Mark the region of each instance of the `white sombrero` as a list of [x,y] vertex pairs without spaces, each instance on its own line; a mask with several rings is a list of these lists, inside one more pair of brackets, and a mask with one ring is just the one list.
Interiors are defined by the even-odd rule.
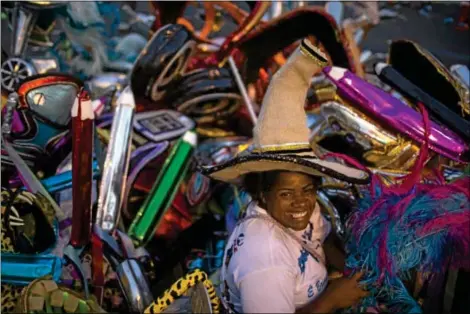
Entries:
[[314,153],[309,143],[309,130],[304,106],[311,77],[327,65],[327,60],[323,53],[311,44],[308,40],[304,39],[301,44],[277,73],[273,77],[263,100],[263,104],[258,121],[253,131],[253,144],[251,148],[241,153],[229,161],[213,166],[204,166],[200,168],[202,173],[214,179],[231,183],[236,182],[247,173],[280,170],[300,172],[316,176],[328,176],[352,183],[361,184],[368,183],[370,178],[367,172],[338,163],[319,159]]

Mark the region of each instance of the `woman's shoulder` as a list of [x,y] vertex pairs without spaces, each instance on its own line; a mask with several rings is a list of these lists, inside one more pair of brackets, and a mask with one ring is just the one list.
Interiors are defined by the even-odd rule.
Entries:
[[249,236],[254,243],[261,242],[266,242],[269,238],[270,246],[274,248],[282,249],[286,248],[285,237],[284,233],[272,222],[265,210],[258,206],[254,203],[251,203],[246,213],[245,217],[241,219],[246,220],[239,224],[240,229],[244,232],[245,236]]
[[271,271],[276,271],[281,268],[289,272],[295,273],[295,259],[284,244],[276,238],[276,233],[271,227],[259,222],[253,221],[240,226],[239,232],[235,234],[231,238],[231,243],[227,244],[228,248],[226,254],[226,262],[229,262],[228,267],[228,272],[232,277],[234,282],[237,286],[245,279],[252,275],[260,276],[261,273],[265,273],[268,277]]
[[[231,248],[233,256],[240,262],[235,263],[240,267],[249,268],[253,271],[263,270],[267,268],[284,267],[288,267],[295,264],[294,258],[290,252],[286,238],[278,231],[276,226],[265,221],[256,219],[252,219],[241,224],[234,232],[235,233],[231,238],[232,243],[228,243],[229,253]],[[245,262],[249,259],[249,263]]]

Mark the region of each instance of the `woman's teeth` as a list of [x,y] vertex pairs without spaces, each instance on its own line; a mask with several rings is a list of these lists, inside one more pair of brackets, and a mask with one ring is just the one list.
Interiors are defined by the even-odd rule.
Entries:
[[298,219],[302,218],[306,216],[308,212],[306,211],[298,213],[290,213],[290,214],[294,219]]

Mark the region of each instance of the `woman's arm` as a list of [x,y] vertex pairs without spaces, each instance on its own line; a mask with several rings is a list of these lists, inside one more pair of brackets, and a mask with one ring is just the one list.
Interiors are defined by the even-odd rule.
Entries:
[[326,256],[327,264],[333,266],[337,270],[341,272],[344,270],[345,264],[345,254],[341,246],[341,241],[332,230],[325,240],[323,244],[323,248]]

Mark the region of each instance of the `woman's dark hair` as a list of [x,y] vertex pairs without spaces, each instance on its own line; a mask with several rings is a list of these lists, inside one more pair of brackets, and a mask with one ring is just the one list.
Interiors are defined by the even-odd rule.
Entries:
[[[266,172],[255,173],[250,173],[245,176],[243,182],[243,189],[250,194],[253,199],[259,202],[261,193],[270,191],[272,187],[277,181],[279,174],[283,171],[268,171]],[[313,181],[317,184],[321,184],[321,178],[316,176],[311,176]]]
[[254,173],[250,173],[246,175],[243,181],[243,187],[245,191],[249,193],[254,200],[259,201],[260,193],[269,191],[276,182],[278,178],[280,171],[270,171],[268,172]]

